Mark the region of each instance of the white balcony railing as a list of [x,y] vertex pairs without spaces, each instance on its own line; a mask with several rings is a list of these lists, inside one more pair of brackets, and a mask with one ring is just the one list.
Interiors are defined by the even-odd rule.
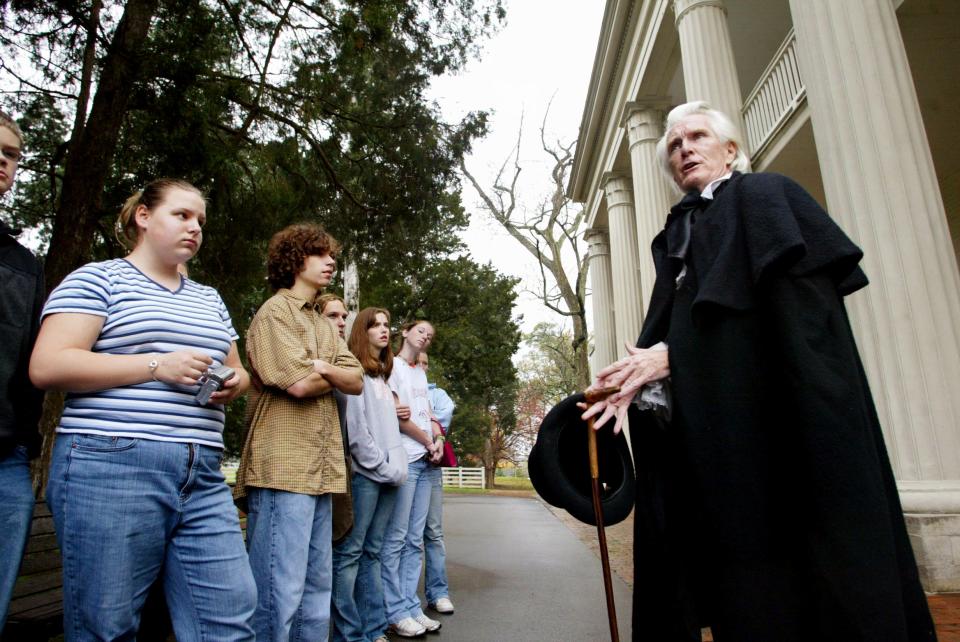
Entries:
[[805,89],[800,74],[796,52],[796,39],[792,29],[761,76],[757,84],[744,102],[743,115],[749,152],[751,157],[758,157],[771,141],[782,126],[800,106],[805,98]]

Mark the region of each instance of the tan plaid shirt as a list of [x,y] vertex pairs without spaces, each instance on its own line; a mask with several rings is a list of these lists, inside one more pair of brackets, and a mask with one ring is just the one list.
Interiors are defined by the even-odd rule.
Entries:
[[356,369],[358,376],[362,376],[362,368],[328,320],[322,317],[311,302],[298,298],[289,289],[281,289],[261,306],[248,330],[246,346],[253,384],[247,406],[246,422],[248,430],[234,492],[235,499],[246,497],[248,487],[260,487],[312,495],[347,492],[344,451],[335,398],[332,393],[299,399],[286,394],[287,388],[314,372],[313,359],[320,359],[339,367]]

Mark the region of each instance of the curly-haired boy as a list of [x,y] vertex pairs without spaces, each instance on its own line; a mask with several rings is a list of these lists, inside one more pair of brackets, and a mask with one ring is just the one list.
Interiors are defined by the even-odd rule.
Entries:
[[277,292],[260,307],[247,332],[247,351],[254,388],[246,408],[248,429],[234,495],[248,513],[247,538],[250,561],[258,589],[258,606],[253,620],[258,639],[288,639],[295,617],[302,639],[327,640],[332,581],[331,494],[347,492],[344,448],[333,390],[356,395],[362,388],[362,368],[332,325],[316,308],[316,296],[330,281],[336,269],[337,242],[318,224],[303,223],[291,225],[274,235],[268,249],[268,281]]

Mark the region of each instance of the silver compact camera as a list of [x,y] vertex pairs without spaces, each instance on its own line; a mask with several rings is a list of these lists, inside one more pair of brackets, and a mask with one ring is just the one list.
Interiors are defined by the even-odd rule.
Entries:
[[219,391],[227,380],[234,376],[235,372],[232,368],[225,366],[221,366],[217,368],[210,369],[203,375],[199,378],[200,389],[195,397],[196,403],[203,406],[208,404],[213,393]]

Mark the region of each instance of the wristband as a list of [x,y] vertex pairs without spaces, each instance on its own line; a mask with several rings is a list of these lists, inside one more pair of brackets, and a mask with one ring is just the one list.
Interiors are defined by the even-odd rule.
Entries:
[[147,364],[153,381],[159,381],[156,376],[156,372],[160,364],[158,358],[154,358]]

